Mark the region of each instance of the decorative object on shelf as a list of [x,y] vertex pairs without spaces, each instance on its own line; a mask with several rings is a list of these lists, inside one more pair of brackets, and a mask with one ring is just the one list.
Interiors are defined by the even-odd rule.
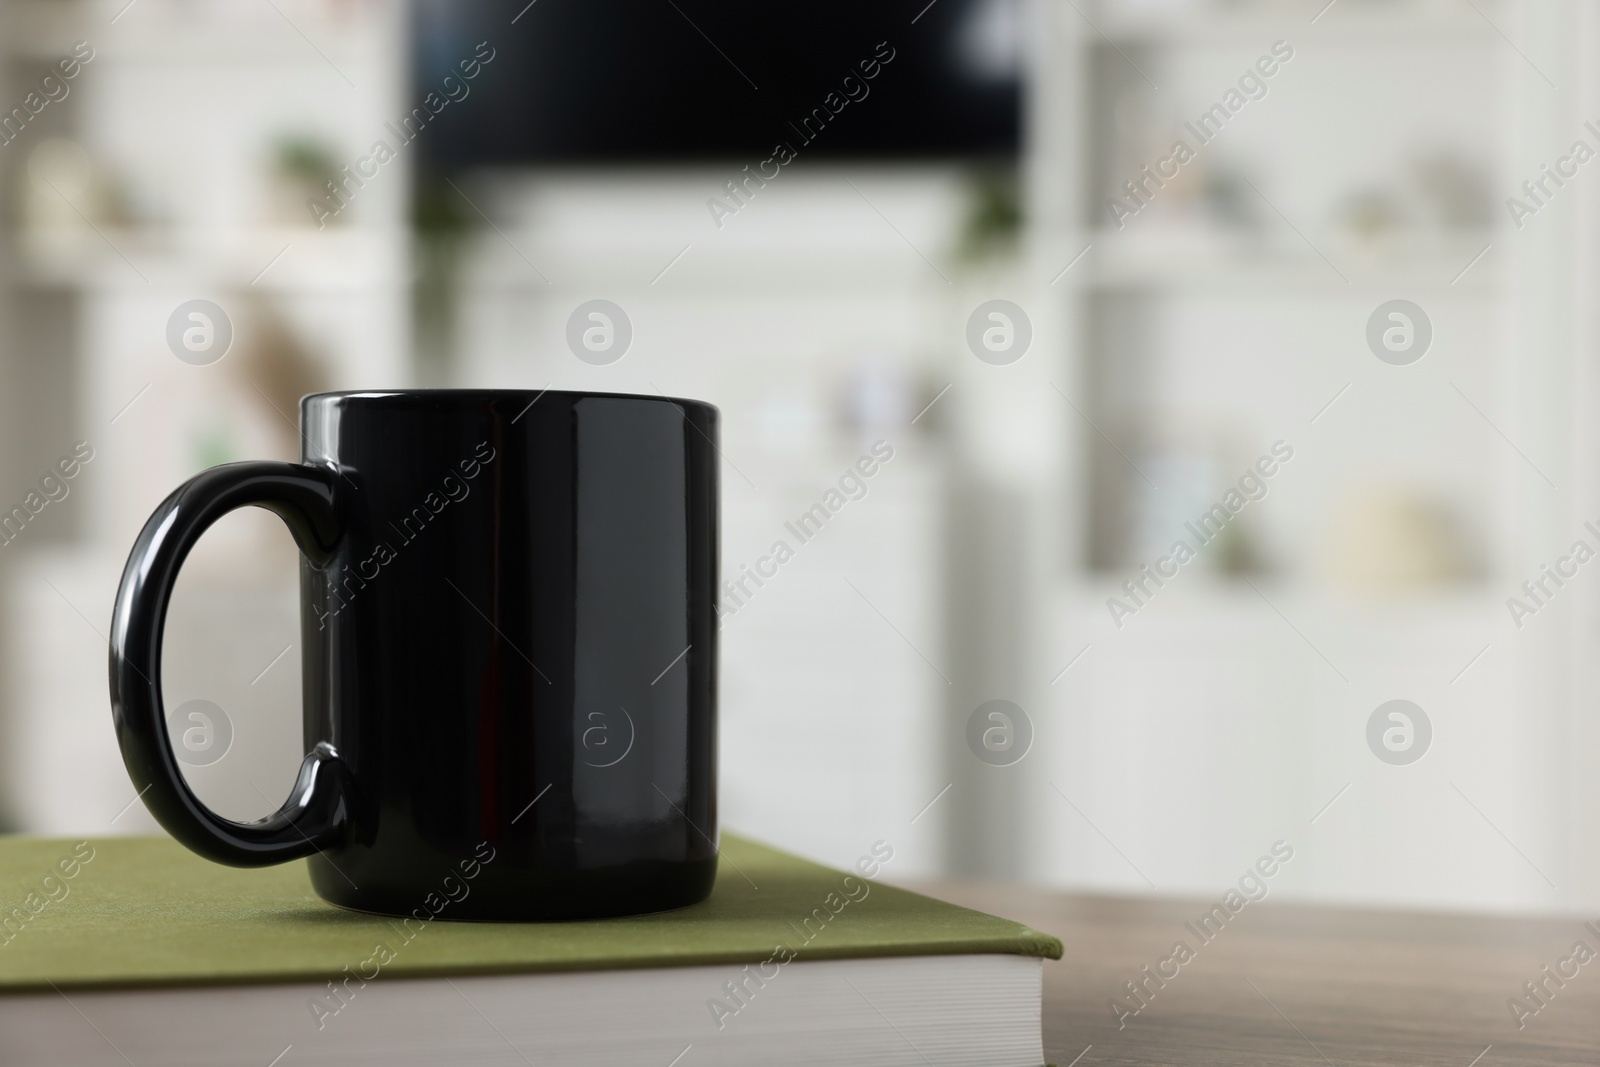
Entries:
[[968,191],[957,249],[958,258],[968,262],[977,262],[996,257],[1006,257],[1015,255],[1023,221],[1020,186],[1015,167],[987,167],[973,173],[968,179]]
[[1444,505],[1417,489],[1369,485],[1347,498],[1335,513],[1329,559],[1332,579],[1343,589],[1367,594],[1396,595],[1434,590],[1468,581],[1476,572],[1468,542],[1461,525]]
[[1401,196],[1392,190],[1382,186],[1367,186],[1351,192],[1341,198],[1335,209],[1335,221],[1362,242],[1377,243],[1396,235],[1407,221]]
[[1368,250],[1388,250],[1402,238],[1409,244],[1454,234],[1484,232],[1491,225],[1494,209],[1484,168],[1459,151],[1441,148],[1424,151],[1408,159],[1394,180],[1364,185],[1341,196],[1334,209],[1334,221]]
[[1215,225],[1237,230],[1255,229],[1261,222],[1261,200],[1252,187],[1251,179],[1243,169],[1223,163],[1216,166],[1203,176],[1203,203],[1208,217]]
[[106,172],[94,164],[84,147],[73,139],[54,137],[40,140],[27,155],[27,181],[17,183],[17,213],[24,240],[45,250],[75,246],[98,239],[94,229],[121,220],[116,192]]
[[298,432],[286,416],[295,411],[302,397],[325,390],[329,386],[327,362],[309,348],[301,332],[296,329],[278,300],[258,294],[242,294],[237,303],[242,312],[239,348],[233,359],[224,363],[225,370],[252,399],[256,418],[268,427],[280,443],[273,458],[292,459],[300,448]]
[[[310,226],[315,224],[315,216],[307,209],[307,201],[326,196],[328,183],[338,180],[339,164],[334,153],[321,139],[305,134],[292,134],[279,137],[271,149],[272,161],[269,183],[268,221],[275,225]],[[342,215],[331,215],[336,223],[341,221]]]
[[1489,228],[1493,220],[1494,204],[1485,166],[1452,149],[1437,149],[1419,155],[1411,161],[1408,168],[1428,220],[1438,228],[1450,230]]

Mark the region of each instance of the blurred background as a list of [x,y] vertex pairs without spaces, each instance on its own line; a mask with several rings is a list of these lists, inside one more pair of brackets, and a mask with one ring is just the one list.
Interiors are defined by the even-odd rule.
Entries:
[[[1600,24],[1590,4],[1469,0],[957,0],[754,7],[718,1],[4,0],[0,43],[0,826],[46,835],[152,832],[117,755],[106,702],[105,637],[120,565],[146,515],[179,481],[219,461],[297,456],[296,399],[313,390],[418,386],[591,389],[698,396],[723,409],[724,576],[759,573],[723,600],[722,771],[725,826],[839,864],[881,837],[896,847],[892,878],[998,878],[1108,893],[1218,896],[1277,839],[1296,850],[1272,888],[1283,897],[1459,910],[1570,912],[1600,903],[1600,727],[1596,720],[1600,526],[1596,286]],[[219,749],[187,771],[202,797],[236,819],[276,809],[301,761],[294,546],[274,517],[250,511],[214,527],[183,572],[166,635],[166,702],[209,701]],[[827,494],[875,444],[893,451],[858,497],[833,507]],[[819,502],[833,514],[809,540],[787,527]]]

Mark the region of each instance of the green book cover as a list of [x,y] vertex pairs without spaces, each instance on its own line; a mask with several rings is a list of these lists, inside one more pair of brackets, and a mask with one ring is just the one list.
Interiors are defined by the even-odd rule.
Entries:
[[[731,835],[724,835],[716,885],[707,902],[674,912],[594,921],[514,924],[449,922],[445,890],[435,903],[439,918],[403,920],[344,911],[315,897],[302,861],[253,871],[210,864],[168,838],[116,838],[85,841],[0,837],[0,994],[71,989],[325,980],[347,967],[379,968],[386,978],[759,963],[787,950],[797,960],[1005,953],[1055,959],[1063,952],[1059,941],[1020,924],[936,900],[867,878],[860,871],[840,872]],[[470,880],[456,879],[449,893],[470,892]]]

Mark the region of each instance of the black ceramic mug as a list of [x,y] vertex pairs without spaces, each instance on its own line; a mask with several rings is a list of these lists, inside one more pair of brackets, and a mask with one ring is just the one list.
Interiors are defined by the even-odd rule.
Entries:
[[[133,548],[117,595],[110,647],[110,702],[125,764],[148,809],[175,838],[206,858],[237,866],[262,866],[308,856],[313,887],[326,901],[363,911],[486,920],[592,917],[670,909],[704,899],[715,873],[718,518],[717,411],[709,403],[589,392],[451,391],[320,393],[301,402],[302,463],[242,462],[208,469],[180,487],[153,513]],[[171,746],[161,694],[161,636],[174,579],[197,538],[223,514],[250,504],[282,517],[301,549],[301,639],[306,756],[291,795],[277,812],[256,822],[239,823],[207,810],[184,781]],[[469,891],[445,896],[444,879],[472,870]]]

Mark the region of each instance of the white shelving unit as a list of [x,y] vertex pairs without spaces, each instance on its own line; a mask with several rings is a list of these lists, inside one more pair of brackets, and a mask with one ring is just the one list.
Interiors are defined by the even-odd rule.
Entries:
[[[1582,297],[1593,285],[1593,193],[1577,187],[1520,233],[1510,225],[1502,200],[1577,135],[1593,99],[1594,25],[1574,8],[1429,2],[1212,5],[1196,1],[1137,16],[1122,5],[1044,3],[1037,8],[1045,67],[1035,104],[1031,205],[1040,272],[1083,258],[1046,290],[1065,332],[1055,379],[1071,399],[1056,582],[1035,616],[1051,650],[1040,674],[1084,656],[1049,687],[1030,787],[1010,815],[1030,826],[1020,865],[1048,883],[1214,896],[1260,848],[1281,836],[1305,847],[1285,891],[1321,899],[1556,911],[1600,900],[1600,866],[1578,846],[1593,836],[1600,790],[1572,753],[1595,750],[1597,734],[1580,712],[1600,591],[1577,588],[1530,633],[1511,626],[1504,599],[1575,536],[1593,503],[1594,466],[1578,428],[1597,396],[1577,354],[1593,344]],[[1119,631],[1105,604],[1146,559],[1133,530],[1163,529],[1160,515],[1202,510],[1278,438],[1293,442],[1297,456],[1242,516],[1256,557],[1242,576],[1217,575],[1202,557]],[[1468,565],[1459,581],[1384,592],[1352,586],[1348,531],[1371,521],[1370,490],[1419,487],[1456,523]],[[1176,137],[1194,140],[1181,124],[1219,100],[1255,58],[1283,39],[1295,53],[1183,173],[1118,230],[1104,201]],[[1434,716],[1435,750],[1409,769],[1382,765],[1365,749],[1365,719],[1381,701],[1414,699]],[[1379,363],[1363,341],[1367,315],[1393,297],[1419,302],[1436,331],[1428,357],[1406,368]],[[1428,201],[1410,164],[1449,158],[1457,179],[1478,178],[1471,220],[1439,221],[1464,205]],[[1327,816],[1310,821],[1348,782],[1350,791]],[[1539,869],[1508,849],[1498,830],[1517,843]]]
[[[212,462],[297,454],[295,396],[311,389],[408,384],[410,312],[409,162],[403,153],[364,186],[335,224],[319,230],[303,202],[316,185],[278,164],[288,140],[336,164],[358,159],[407,108],[403,5],[382,0],[280,0],[273,4],[168,0],[14,0],[0,15],[7,107],[79,40],[94,50],[67,93],[0,151],[0,254],[8,312],[0,368],[19,387],[0,394],[8,433],[2,499],[18,498],[54,455],[85,439],[96,452],[70,493],[0,551],[4,667],[0,671],[0,819],[37,833],[112,833],[154,827],[138,804],[118,815],[131,794],[110,727],[103,672],[105,626],[123,557],[149,510],[181,481]],[[300,759],[297,572],[291,541],[270,516],[251,512],[229,517],[204,539],[179,583],[169,624],[164,689],[170,706],[198,696],[220,705],[233,721],[237,750],[219,764],[188,772],[200,793],[224,813],[253,818],[277,807]],[[233,346],[221,361],[202,367],[180,362],[167,347],[167,319],[180,304],[197,297],[220,304],[234,326]]]

